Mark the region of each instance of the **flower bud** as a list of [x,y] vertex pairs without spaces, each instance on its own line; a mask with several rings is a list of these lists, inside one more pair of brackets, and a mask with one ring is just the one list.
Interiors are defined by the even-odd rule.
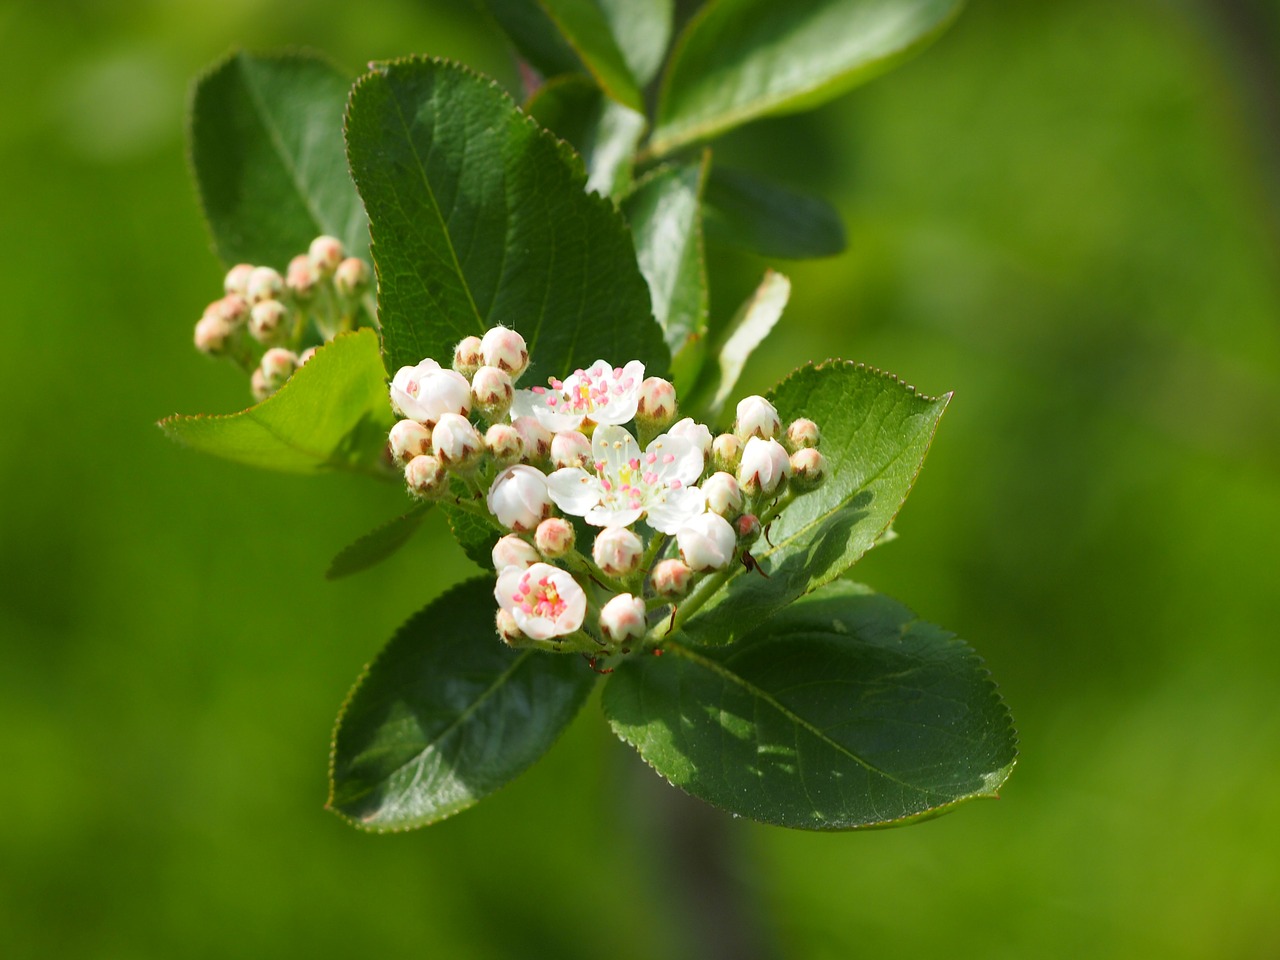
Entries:
[[806,492],[817,488],[826,478],[826,458],[815,448],[801,448],[790,457],[792,483],[797,491]]
[[562,431],[555,434],[552,438],[550,449],[551,464],[557,469],[572,467],[586,468],[592,461],[591,441],[579,431]]
[[776,408],[762,396],[752,395],[744,398],[738,402],[736,409],[737,414],[733,431],[740,439],[746,440],[751,437],[758,437],[762,439],[770,439],[777,435],[781,427],[780,421]]
[[449,484],[444,466],[436,457],[428,455],[419,455],[410,459],[405,468],[404,475],[410,493],[420,499],[429,500],[437,499],[448,492]]
[[481,366],[475,373],[472,380],[472,394],[475,405],[486,419],[493,422],[503,419],[510,409],[514,391],[510,376],[499,368],[490,366]]
[[608,601],[601,610],[599,621],[599,627],[602,634],[607,640],[615,644],[620,644],[635,640],[643,636],[647,629],[645,604],[643,600],[630,594],[618,594]]
[[517,380],[528,366],[529,356],[525,340],[518,332],[501,326],[497,326],[487,331],[481,340],[481,354],[485,365],[496,367],[509,374],[513,381]]
[[530,532],[544,519],[551,515],[552,505],[545,475],[531,466],[518,464],[507,468],[496,477],[488,492],[486,500],[489,509],[502,525],[519,533]]
[[480,351],[481,343],[480,338],[475,336],[467,336],[455,346],[452,368],[470,380],[484,363]]
[[416,420],[432,428],[444,412],[466,416],[471,410],[471,388],[466,379],[454,371],[441,369],[435,361],[428,358],[413,367],[405,366],[398,370],[390,386],[390,397],[393,408],[404,417]]
[[565,555],[573,548],[575,541],[575,532],[571,523],[561,518],[551,517],[540,522],[535,531],[535,545],[545,559],[555,559]]
[[744,498],[738,480],[731,474],[722,471],[713,474],[699,484],[706,498],[708,509],[714,513],[726,518],[738,515],[742,511]]
[[236,328],[219,314],[207,312],[195,326],[194,335],[195,346],[202,352],[214,356],[220,355],[225,352],[229,339],[236,333]]
[[283,291],[283,280],[277,271],[269,267],[255,267],[249,275],[246,290],[246,298],[252,305],[266,300],[277,299]]
[[265,300],[254,304],[250,315],[249,330],[254,339],[265,345],[273,345],[283,343],[288,337],[288,311],[284,304],[278,300]]
[[624,577],[634,572],[638,567],[644,551],[643,543],[637,534],[625,527],[613,526],[604,528],[596,537],[592,549],[592,556],[597,566],[607,575],[613,577]]
[[299,368],[306,365],[315,355],[318,349],[315,345],[308,348],[299,354],[298,364]]
[[397,422],[391,429],[389,436],[389,443],[393,458],[398,462],[405,463],[418,456],[432,453],[432,432],[416,421],[405,419]]
[[523,458],[528,462],[536,463],[545,461],[549,455],[553,435],[533,416],[524,416],[515,418],[512,424],[517,431],[522,441],[524,452]]
[[524,641],[528,639],[521,630],[512,612],[500,606],[495,616],[495,626],[500,637],[505,644],[511,647],[517,647],[522,646]]
[[285,287],[297,300],[304,301],[310,300],[320,279],[319,273],[306,254],[300,254],[292,259],[288,265],[285,278]]
[[268,398],[274,392],[267,383],[261,367],[257,367],[252,371],[250,382],[252,393],[256,402],[261,402]]
[[820,430],[815,422],[806,418],[799,418],[791,423],[787,428],[786,444],[793,453],[798,450],[818,447],[821,439]]
[[649,377],[642,382],[639,389],[639,396],[636,414],[637,424],[649,430],[661,430],[672,423],[677,407],[675,387],[668,381],[657,377]]
[[520,460],[523,452],[523,443],[516,429],[511,424],[493,424],[487,431],[484,438],[485,447],[498,466],[505,466]]
[[733,434],[721,434],[715,438],[712,447],[712,463],[717,471],[736,473],[741,459],[743,441]]
[[241,263],[232,267],[225,276],[223,286],[226,294],[234,294],[247,299],[249,278],[255,267],[251,264]]
[[494,567],[496,571],[500,572],[510,565],[525,569],[542,559],[534,547],[520,537],[509,534],[499,539],[493,548],[491,554]]
[[341,241],[331,236],[321,235],[312,240],[309,246],[308,257],[321,276],[331,276],[345,256],[345,251]]
[[433,448],[435,455],[447,468],[455,470],[464,470],[475,465],[479,458],[483,445],[483,441],[474,426],[462,415],[451,413],[446,413],[441,415],[431,434]]
[[265,384],[273,392],[281,387],[289,378],[297,368],[298,358],[293,352],[283,348],[276,347],[266,351],[262,358],[259,369],[262,371]]
[[652,582],[655,592],[666,599],[678,599],[682,597],[688,592],[692,576],[691,568],[680,560],[668,559],[656,564],[652,572]]
[[351,298],[359,296],[368,288],[370,280],[370,272],[366,263],[361,258],[349,257],[339,263],[334,273],[333,279],[335,291],[342,297]]
[[784,482],[791,472],[791,464],[785,449],[777,440],[753,437],[746,441],[739,467],[738,478],[743,491],[751,497],[760,494],[771,495],[780,491]]
[[740,545],[748,546],[758,539],[763,529],[758,518],[753,514],[743,514],[734,521],[734,528]]
[[239,327],[249,317],[249,304],[244,298],[237,294],[227,294],[227,295],[211,303],[205,308],[204,315],[215,315],[224,320],[233,327]]
[[677,541],[681,557],[692,570],[697,571],[724,569],[732,560],[737,544],[736,532],[730,523],[720,515],[708,512],[698,515],[684,525],[677,533]]
[[695,444],[701,451],[705,459],[709,457],[712,451],[713,437],[708,427],[689,418],[684,418],[671,426],[667,431],[669,435],[684,438]]

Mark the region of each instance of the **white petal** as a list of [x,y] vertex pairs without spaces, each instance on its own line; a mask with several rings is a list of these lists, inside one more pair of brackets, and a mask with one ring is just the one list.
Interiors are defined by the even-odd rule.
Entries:
[[494,593],[495,599],[502,608],[514,614],[516,607],[513,597],[514,592],[526,569],[513,565],[508,565],[498,575]]
[[544,403],[534,405],[534,415],[541,424],[552,433],[572,430],[576,430],[582,425],[584,417],[577,414],[557,412]]
[[510,419],[513,421],[519,417],[526,416],[534,416],[536,407],[542,404],[540,396],[532,391],[520,389],[514,391],[510,412]]
[[[663,434],[653,440],[646,449],[646,454],[652,453],[657,455],[657,460],[651,469],[655,472],[663,483],[669,485],[674,480],[678,480],[682,486],[693,486],[700,478],[704,468],[704,456],[697,443],[685,437]],[[670,463],[664,459],[668,456],[675,457]]]
[[584,519],[587,523],[594,526],[609,527],[615,526],[626,527],[638,520],[644,512],[643,508],[629,509],[619,509],[599,505],[594,507],[585,514]]
[[678,490],[667,492],[666,503],[655,503],[648,509],[646,521],[650,527],[663,533],[674,534],[687,522],[705,511],[705,497],[698,487],[685,487]]
[[583,516],[600,503],[603,493],[599,480],[580,468],[568,467],[553,472],[547,479],[547,483],[551,498],[563,512],[576,516]]

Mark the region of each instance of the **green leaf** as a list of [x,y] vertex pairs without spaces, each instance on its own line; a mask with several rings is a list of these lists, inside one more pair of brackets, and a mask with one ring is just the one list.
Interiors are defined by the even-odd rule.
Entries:
[[466,556],[483,569],[492,570],[492,550],[497,541],[506,531],[500,529],[496,524],[450,503],[443,503],[442,507],[448,520],[451,530]]
[[392,476],[380,465],[387,435],[393,421],[375,332],[368,328],[341,335],[321,348],[278,392],[257,405],[230,415],[170,416],[158,424],[167,435],[188,447],[248,465],[304,474],[343,470],[386,478]]
[[595,674],[577,657],[508,649],[495,634],[492,577],[467,581],[431,603],[405,624],[362,675],[340,712],[332,748],[329,807],[360,828],[379,832],[424,826],[464,810],[513,779],[546,752],[577,713],[594,685]]
[[650,151],[659,156],[765,115],[797,111],[820,104],[893,67],[941,33],[962,7],[963,0],[750,0],[711,0],[686,28],[676,46],[664,79]]
[[710,158],[705,156],[701,163],[661,169],[641,182],[624,202],[623,209],[631,224],[638,263],[648,283],[654,315],[664,330],[667,344],[673,354],[679,352],[690,338],[705,332],[708,303],[707,281],[701,219],[701,195]]
[[370,216],[374,257],[379,279],[379,311],[389,369],[416,363],[425,357],[448,358],[459,339],[501,324],[520,330],[530,347],[531,365],[526,384],[562,375],[602,358],[618,363],[639,358],[654,375],[663,375],[670,361],[661,330],[651,317],[648,292],[636,263],[626,224],[609,200],[584,191],[585,172],[573,151],[524,115],[494,83],[450,63],[415,59],[388,64],[359,80],[353,92],[347,122],[351,167]]
[[822,198],[794,191],[743,172],[718,167],[713,170],[706,189],[706,222],[708,235],[720,240],[765,256],[798,259],[826,257],[841,253],[847,247],[844,227],[836,210]]
[[728,650],[700,651],[670,642],[663,657],[638,657],[620,664],[604,688],[603,708],[614,731],[672,784],[727,811],[766,823],[801,829],[840,830],[901,825],[944,813],[967,800],[995,796],[1016,763],[1016,740],[1008,712],[976,653],[952,634],[919,619],[902,605],[854,584],[839,581],[783,611]]
[[718,349],[718,363],[711,375],[712,396],[708,404],[708,416],[718,418],[733,390],[749,357],[772,330],[789,301],[790,283],[788,277],[768,269],[759,287],[738,309],[726,330],[723,342]]
[[306,251],[312,239],[323,233],[340,238],[352,256],[368,257],[368,225],[347,167],[342,134],[343,113],[351,81],[327,61],[315,56],[299,54],[263,57],[237,52],[215,66],[195,83],[191,100],[189,136],[191,159],[203,207],[219,257],[228,265],[243,262],[283,269],[291,257]]
[[592,81],[583,76],[569,75],[556,78],[542,85],[525,106],[526,111],[544,127],[571,144],[581,157],[588,172],[585,190],[608,196],[619,196],[630,186],[635,150],[644,132],[646,122],[644,116],[606,97]]
[[654,78],[662,64],[670,40],[674,14],[674,0],[597,0],[635,80],[642,86]]
[[346,547],[332,560],[325,574],[325,579],[336,580],[370,568],[385,560],[404,546],[417,532],[431,504],[421,503],[406,513],[385,523]]
[[787,378],[770,394],[784,425],[801,416],[814,420],[822,432],[821,450],[828,463],[826,483],[788,506],[751,551],[767,577],[739,566],[730,572],[724,586],[682,625],[691,642],[712,645],[733,642],[798,597],[838,577],[870,549],[897,514],[913,484],[950,395],[937,399],[923,396],[891,376],[853,363],[830,361],[820,366],[806,366]]

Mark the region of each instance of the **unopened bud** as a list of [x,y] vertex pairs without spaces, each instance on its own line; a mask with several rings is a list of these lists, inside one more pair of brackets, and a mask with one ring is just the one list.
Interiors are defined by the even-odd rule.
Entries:
[[558,558],[565,555],[573,548],[575,541],[575,533],[572,524],[565,519],[552,517],[541,521],[535,531],[535,543],[539,552],[548,560]]
[[195,326],[194,335],[195,346],[202,352],[214,356],[220,355],[225,352],[228,342],[236,331],[235,327],[218,314],[206,313]]
[[480,352],[481,344],[480,338],[475,336],[467,336],[455,346],[452,368],[456,371],[469,379],[473,377],[478,370],[484,363]]
[[675,416],[677,405],[675,388],[669,381],[656,377],[650,377],[641,382],[636,415],[637,424],[649,430],[660,430],[671,424]]
[[292,259],[288,265],[285,278],[285,287],[297,300],[304,301],[310,300],[320,279],[318,271],[305,254],[300,254]]
[[529,463],[539,463],[544,461],[549,457],[552,435],[535,417],[529,416],[515,418],[512,424],[520,436],[524,450],[523,458]]
[[791,481],[798,492],[805,492],[815,489],[825,480],[827,467],[825,457],[815,448],[802,448],[790,456]]
[[225,293],[237,295],[247,299],[249,278],[255,268],[252,264],[242,263],[232,267],[225,276],[223,285]]
[[211,303],[205,308],[204,315],[215,315],[224,320],[233,327],[237,327],[246,321],[249,315],[249,306],[247,301],[241,296],[237,294],[227,294],[227,295]]
[[534,563],[540,562],[542,558],[535,547],[516,535],[510,534],[499,539],[493,548],[491,554],[493,565],[496,571],[500,572],[509,566],[516,566],[522,569],[526,569]]
[[298,364],[299,368],[305,366],[315,355],[318,349],[315,345],[308,348],[299,354]]
[[280,300],[264,300],[254,305],[250,314],[249,330],[254,339],[265,345],[273,345],[283,343],[288,337],[288,310]]
[[502,525],[519,533],[530,532],[544,519],[550,516],[553,506],[548,489],[546,476],[532,466],[517,464],[507,468],[496,477],[487,494],[486,501],[490,511]]
[[678,599],[682,597],[688,592],[692,576],[692,572],[689,566],[680,560],[672,559],[666,559],[656,564],[652,572],[652,582],[655,592],[666,599]]
[[393,407],[401,416],[416,420],[430,427],[435,425],[443,413],[469,414],[471,406],[471,388],[466,379],[452,370],[442,370],[435,361],[427,358],[415,366],[405,366],[398,370],[390,386],[390,398]]
[[736,473],[741,459],[743,443],[735,434],[721,434],[714,439],[712,447],[712,463],[716,470],[731,473]]
[[284,289],[283,280],[277,271],[269,267],[255,267],[249,275],[246,290],[246,298],[252,305],[267,300],[278,299]]
[[262,358],[259,369],[262,371],[265,384],[273,392],[281,387],[297,369],[298,358],[293,352],[283,348],[276,347],[266,351]]
[[708,512],[697,515],[680,528],[676,535],[680,556],[693,571],[717,570],[725,568],[732,560],[737,544],[736,531],[725,518],[715,513]]
[[758,539],[763,528],[757,516],[753,514],[743,514],[734,521],[734,528],[740,544],[747,547]]
[[370,271],[364,260],[353,257],[348,257],[339,263],[333,275],[334,288],[339,295],[346,298],[353,298],[360,295],[368,288],[370,280]]
[[432,432],[416,421],[405,419],[397,422],[391,429],[389,436],[389,443],[393,458],[398,462],[405,463],[417,456],[432,453]]
[[770,439],[777,435],[781,428],[780,419],[776,409],[766,398],[756,395],[751,395],[739,401],[736,408],[736,418],[733,432],[744,441],[751,437]]
[[553,436],[550,448],[550,456],[552,464],[556,469],[571,467],[585,468],[592,460],[591,441],[579,431],[560,431]]
[[409,491],[413,496],[426,500],[435,500],[448,492],[449,485],[444,465],[436,457],[428,455],[420,455],[412,458],[405,467],[405,480]]
[[510,375],[513,381],[517,380],[528,366],[529,357],[526,342],[517,331],[498,326],[487,331],[481,340],[481,354],[485,365],[497,367]]
[[613,577],[624,577],[634,572],[638,567],[644,551],[643,543],[637,534],[625,527],[613,526],[605,528],[597,535],[592,548],[593,559],[599,568],[607,575]]
[[513,388],[510,375],[494,366],[481,366],[475,373],[472,380],[472,394],[474,402],[480,413],[491,422],[503,419],[510,409],[513,397]]
[[518,647],[523,646],[527,638],[520,628],[513,614],[505,608],[499,607],[495,617],[496,630],[504,643],[511,647]]
[[667,431],[669,435],[687,439],[700,449],[705,460],[712,453],[713,437],[708,427],[687,417],[672,425]]
[[252,371],[250,382],[252,394],[257,402],[261,402],[267,399],[274,392],[267,382],[260,366]]
[[715,473],[699,484],[705,496],[708,509],[714,513],[726,518],[735,516],[741,512],[744,500],[743,493],[737,480],[732,474],[721,471]]
[[772,495],[780,491],[791,471],[790,461],[785,449],[777,440],[752,437],[746,441],[738,471],[739,484],[748,496]]
[[483,442],[475,428],[465,417],[454,413],[445,413],[440,416],[432,431],[432,445],[435,455],[448,469],[463,470],[475,465],[480,455]]
[[517,430],[511,424],[493,424],[487,431],[484,437],[485,448],[491,455],[498,466],[505,466],[517,462],[521,458],[523,451],[523,443]]
[[342,242],[332,236],[322,235],[315,238],[309,245],[308,256],[311,262],[323,277],[332,275],[346,254]]
[[630,594],[618,594],[608,601],[601,610],[599,624],[602,635],[610,642],[620,644],[635,640],[643,636],[647,629],[645,604],[643,600]]
[[818,447],[821,439],[820,430],[815,422],[806,418],[799,418],[791,423],[788,427],[786,437],[786,443],[790,451],[794,452],[799,450]]

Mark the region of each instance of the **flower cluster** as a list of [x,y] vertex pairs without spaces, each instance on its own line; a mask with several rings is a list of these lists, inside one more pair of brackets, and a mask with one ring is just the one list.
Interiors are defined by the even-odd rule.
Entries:
[[496,327],[458,343],[450,369],[429,358],[397,371],[389,387],[390,404],[401,418],[389,434],[390,455],[403,466],[409,494],[425,500],[445,499],[483,519],[503,534],[492,548],[498,633],[509,645],[582,652],[594,662],[659,643],[682,603],[697,605],[740,563],[755,567],[748,549],[782,507],[821,484],[826,470],[816,423],[798,418],[784,428],[776,408],[762,396],[743,398],[731,430],[718,436],[692,418],[677,419],[676,390],[667,380],[647,376],[639,360],[615,366],[603,360],[528,390],[515,387],[530,363],[527,344],[517,331]]
[[208,305],[193,334],[196,347],[208,355],[229,357],[251,375],[252,394],[260,401],[273,393],[314,354],[316,346],[357,325],[361,297],[370,286],[370,269],[364,260],[346,255],[341,241],[329,236],[320,236],[311,242],[308,252],[292,258],[283,277],[275,268],[244,263],[233,266],[224,279],[224,296]]

